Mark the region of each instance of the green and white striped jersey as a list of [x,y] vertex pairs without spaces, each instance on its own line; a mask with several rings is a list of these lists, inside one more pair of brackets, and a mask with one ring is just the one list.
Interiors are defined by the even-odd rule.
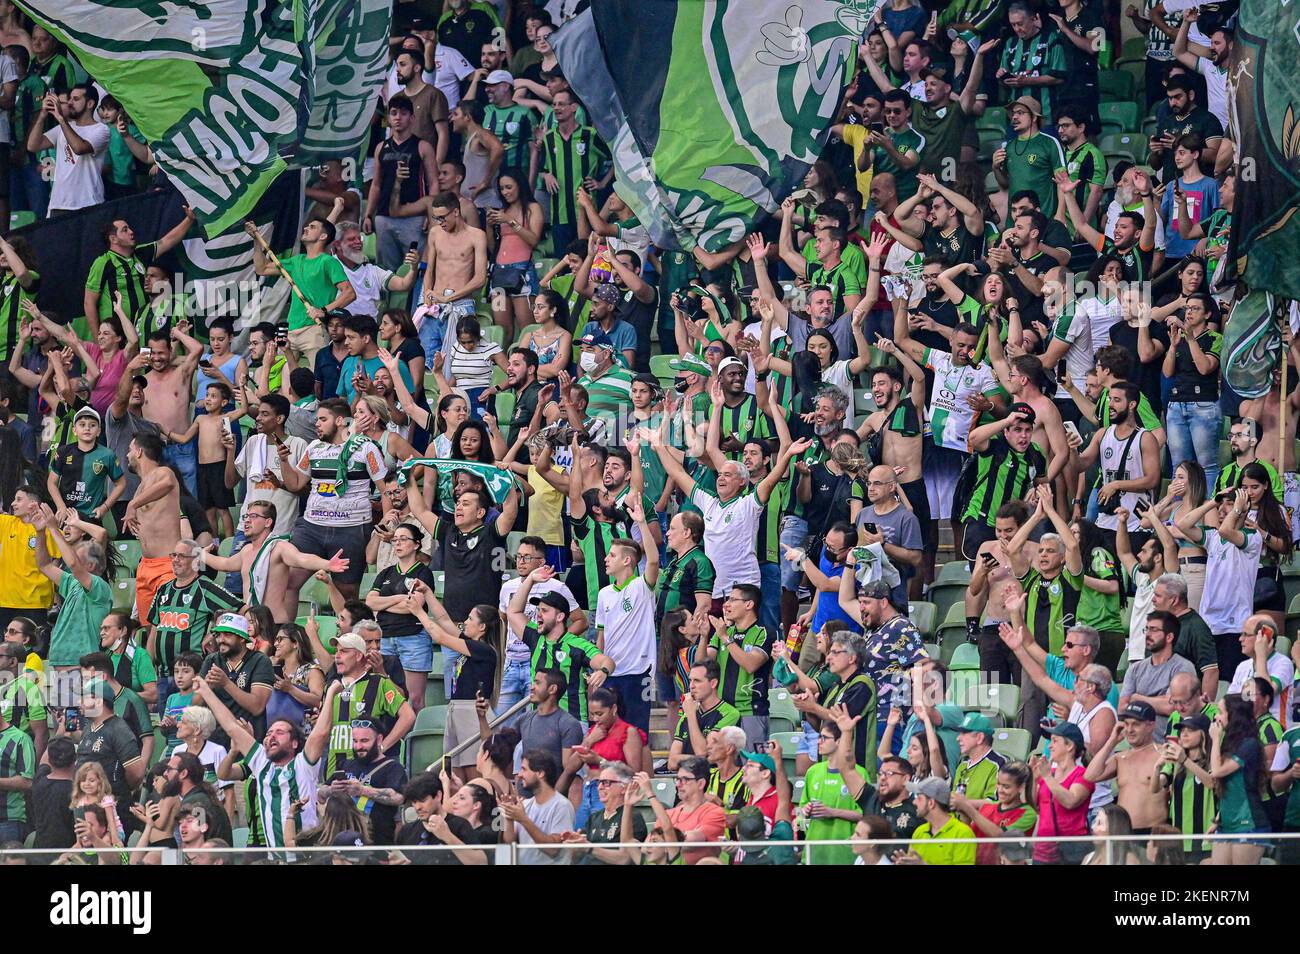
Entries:
[[967,401],[973,395],[997,392],[997,384],[988,365],[955,366],[950,353],[928,348],[924,355],[924,365],[935,373],[935,378],[928,413],[930,429],[936,446],[968,452],[968,437],[974,414]]
[[243,759],[256,796],[256,806],[264,847],[284,847],[284,821],[294,801],[306,799],[296,828],[300,831],[317,824],[316,799],[318,763],[311,763],[301,751],[293,760],[282,766],[271,763],[261,744],[257,743]]

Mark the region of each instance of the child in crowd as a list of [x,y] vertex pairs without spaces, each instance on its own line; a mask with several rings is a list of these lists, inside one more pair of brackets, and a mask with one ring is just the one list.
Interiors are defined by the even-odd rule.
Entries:
[[232,412],[222,412],[233,397],[230,387],[220,382],[213,382],[208,386],[203,403],[203,413],[197,413],[190,427],[184,433],[168,432],[167,437],[175,443],[185,444],[198,434],[197,499],[205,511],[209,523],[220,537],[229,537],[234,535],[234,525],[229,509],[235,505],[234,495],[225,482],[226,451],[222,441],[224,434],[231,433],[247,410],[242,392]]

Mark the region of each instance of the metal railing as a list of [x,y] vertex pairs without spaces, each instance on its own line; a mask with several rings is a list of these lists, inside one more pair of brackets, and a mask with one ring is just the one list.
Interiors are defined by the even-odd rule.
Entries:
[[139,846],[94,851],[25,849],[0,850],[0,864],[121,865],[132,856],[154,854],[149,864],[339,864],[394,865],[435,863],[432,854],[457,853],[463,863],[518,865],[591,863],[617,850],[616,864],[680,864],[688,856],[692,863],[837,864],[879,864],[882,857],[899,864],[919,864],[937,848],[983,852],[987,864],[1128,865],[1169,866],[1203,864],[1300,864],[1300,833],[1186,835],[1182,834],[1109,837],[1006,837],[985,839],[742,841],[527,845],[515,843],[481,846],[329,846],[270,849],[262,847],[233,848],[161,849]]

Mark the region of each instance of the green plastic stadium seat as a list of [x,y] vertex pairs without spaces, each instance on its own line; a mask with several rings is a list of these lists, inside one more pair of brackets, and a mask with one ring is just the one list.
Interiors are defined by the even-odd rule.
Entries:
[[[928,595],[936,608],[936,617],[940,620],[939,627],[940,631],[948,625],[955,624],[964,631],[965,624],[964,609],[964,598],[968,586],[968,582],[946,582],[933,585]],[[939,642],[944,642],[940,637]]]
[[927,642],[923,644],[927,655],[931,658],[938,659],[941,657],[941,651],[940,646],[936,643]]
[[913,624],[922,635],[927,637],[933,635],[937,620],[937,607],[933,603],[925,601],[909,602],[908,615]]
[[979,652],[977,646],[967,641],[955,648],[953,655],[949,664],[950,671],[965,671],[978,670],[980,666]]
[[490,324],[483,327],[484,336],[490,341],[495,342],[498,346],[505,347],[505,329],[498,325]]
[[[945,664],[950,666],[958,650],[968,645],[964,617],[958,624],[946,623],[941,627],[938,634],[939,644],[941,648],[941,659]],[[960,611],[963,607],[959,604],[954,604],[953,609]]]
[[249,829],[246,827],[232,829],[232,847],[237,848],[246,848],[249,840]]
[[964,587],[970,583],[971,573],[966,560],[954,560],[945,563],[940,566],[935,582],[940,583],[960,582]]
[[1020,708],[1020,690],[1018,686],[998,683],[985,683],[976,685],[967,691],[962,698],[957,699],[956,703],[968,711],[979,711],[989,716],[1000,716],[1004,722],[1013,722],[1017,716]]
[[1098,145],[1104,154],[1109,155],[1113,153],[1129,153],[1135,162],[1145,163],[1148,157],[1149,145],[1147,137],[1138,133],[1122,133],[1101,136]]
[[769,695],[769,733],[796,731],[801,724],[802,716],[793,704],[790,691],[784,688],[774,688]]
[[[333,616],[317,615],[317,622],[321,641],[328,649],[330,640],[338,635],[338,619]],[[299,625],[306,627],[310,617],[306,616],[300,616],[294,621]]]
[[[304,584],[299,592],[299,603],[306,603],[316,602],[319,614],[321,608],[328,609],[330,605],[329,591],[327,585],[322,581],[312,576]],[[362,589],[362,593],[366,592],[367,587]]]
[[507,536],[507,550],[512,555],[516,553],[519,545],[522,540],[527,534],[523,531],[511,531]]
[[1103,123],[1117,123],[1121,131],[1135,131],[1139,129],[1140,120],[1139,107],[1135,102],[1130,101],[1126,102],[1103,102],[1099,104],[1098,111],[1099,116]]
[[441,678],[445,673],[445,658],[440,651],[433,652],[433,661],[430,675]]
[[113,608],[116,611],[129,613],[135,602],[136,590],[134,577],[121,576],[115,579],[112,584]]
[[1135,81],[1133,75],[1121,70],[1100,70],[1098,74],[1098,85],[1102,101],[1114,101],[1125,102],[1133,100],[1135,91]]
[[11,230],[21,228],[35,223],[36,219],[35,213],[28,210],[10,212],[10,222],[9,227]]
[[1012,760],[1023,761],[1028,757],[1032,740],[1029,730],[1017,728],[1005,728],[995,730],[993,744],[994,750]]
[[507,423],[513,418],[516,402],[516,395],[512,390],[507,389],[495,396],[495,415],[500,423]]
[[138,540],[121,540],[113,542],[117,563],[123,568],[133,571],[137,569],[142,559],[142,546]]
[[652,781],[652,788],[655,796],[666,808],[670,808],[676,803],[676,784],[674,778],[657,778]]
[[799,741],[802,736],[802,731],[790,731],[786,732],[769,732],[769,739],[780,743],[787,777],[794,778],[796,774],[795,770],[796,750]]
[[[424,703],[425,708],[436,707],[445,707],[448,702],[444,682],[442,677],[428,679],[426,685]],[[439,650],[438,655],[442,656]]]
[[981,131],[986,130],[997,130],[1005,133],[1007,126],[1006,108],[999,106],[987,107],[985,111],[977,120],[977,129]]
[[362,579],[360,583],[359,592],[363,594],[369,592],[373,587],[374,581],[378,574],[373,571],[368,571],[363,574]]
[[[434,706],[422,709],[417,713],[415,725],[406,738],[409,760],[408,769],[413,774],[425,771],[443,755],[443,738],[445,731],[447,706]],[[441,654],[435,654],[436,659]]]

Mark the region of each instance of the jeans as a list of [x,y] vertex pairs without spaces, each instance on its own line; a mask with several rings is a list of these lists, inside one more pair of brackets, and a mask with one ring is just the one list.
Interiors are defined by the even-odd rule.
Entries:
[[759,620],[773,638],[782,639],[780,620],[781,588],[781,563],[759,563],[760,582],[762,593]]
[[[243,596],[243,580],[241,572],[227,572],[225,579],[225,588],[234,595]],[[237,529],[232,541],[231,555],[238,554],[249,541],[241,528]]]
[[458,662],[463,656],[447,647],[440,647],[444,662],[444,668],[443,679],[446,698],[450,700],[453,696],[455,674]]
[[175,466],[180,473],[183,483],[191,496],[197,496],[197,439],[193,439],[183,444],[169,443],[164,449],[164,462]]
[[[582,831],[587,821],[594,813],[603,811],[603,804],[599,794],[597,781],[592,778],[583,783],[582,799],[575,813],[574,826],[575,830]],[[639,771],[638,767],[633,767],[635,771]]]
[[[785,547],[805,547],[808,540],[808,528],[807,521],[801,517],[787,516],[782,519],[780,537],[783,557]],[[781,589],[797,591],[802,574],[802,570],[783,558],[780,562]]]
[[50,190],[50,183],[42,177],[40,167],[33,156],[29,154],[26,163],[20,167],[10,169],[10,198],[11,208],[15,210],[31,210],[35,215],[37,220],[43,220],[47,215]]
[[415,244],[422,259],[426,236],[424,228],[425,220],[423,216],[414,216],[398,218],[387,216],[376,216],[374,221],[376,237],[376,256],[378,264],[389,271],[396,271],[401,265],[411,244]]
[[17,842],[22,843],[25,839],[29,831],[28,823],[24,821],[4,821],[0,823],[0,843],[9,842]]
[[[507,662],[503,672],[497,707],[497,712],[504,712],[524,698],[530,691],[530,665],[528,659]],[[505,725],[511,724],[520,716],[516,714]]]
[[1218,401],[1185,402],[1179,401],[1168,404],[1166,418],[1170,468],[1171,473],[1183,462],[1194,458],[1206,472],[1206,487],[1213,487],[1220,469],[1218,461],[1219,438],[1222,419]]
[[451,344],[456,341],[456,328],[461,318],[472,317],[476,314],[476,305],[472,299],[463,299],[448,304],[435,307],[426,314],[418,329],[420,342],[425,354],[427,367],[432,369],[434,356],[441,350],[449,365]]

